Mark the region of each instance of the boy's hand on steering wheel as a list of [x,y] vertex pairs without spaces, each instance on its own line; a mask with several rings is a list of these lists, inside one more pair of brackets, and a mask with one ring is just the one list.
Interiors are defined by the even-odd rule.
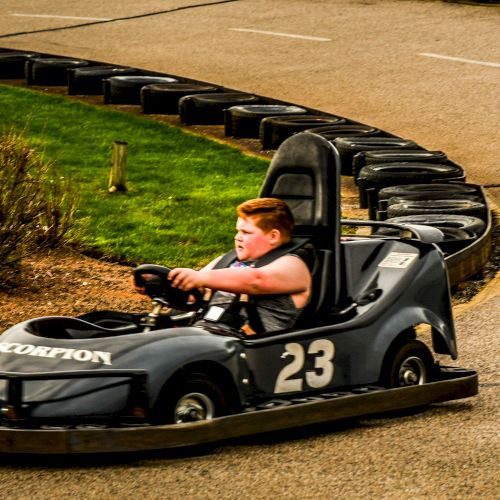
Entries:
[[188,291],[194,289],[203,289],[203,282],[200,276],[200,272],[192,269],[186,268],[175,268],[170,271],[168,278],[170,280],[173,287],[184,291]]

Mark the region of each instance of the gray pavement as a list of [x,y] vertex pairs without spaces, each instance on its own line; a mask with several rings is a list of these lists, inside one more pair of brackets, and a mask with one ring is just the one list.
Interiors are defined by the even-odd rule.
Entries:
[[[82,0],[75,6],[59,0],[30,1],[4,0],[0,17],[0,35],[81,23],[74,19],[15,16],[11,14],[50,14],[101,18],[129,16],[190,5],[194,8],[125,21],[64,30],[0,38],[0,46],[43,51],[142,67],[216,83],[321,109],[367,123],[418,141],[423,147],[442,150],[465,168],[471,181],[489,185],[499,183],[500,51],[500,9],[432,1],[342,0],[248,0],[196,8],[196,1],[124,1],[117,4]],[[448,498],[499,498],[500,485],[498,409],[498,389],[500,285],[498,277],[472,303],[455,309],[460,357],[457,364],[480,371],[480,395],[472,399],[438,405],[425,411],[389,417],[364,419],[308,432],[290,432],[274,438],[255,437],[219,447],[211,455],[187,457],[164,455],[131,459],[86,460],[73,463],[3,461],[0,478],[5,498],[124,498],[139,496],[146,498],[270,498]],[[492,201],[499,202],[500,189],[487,188]]]

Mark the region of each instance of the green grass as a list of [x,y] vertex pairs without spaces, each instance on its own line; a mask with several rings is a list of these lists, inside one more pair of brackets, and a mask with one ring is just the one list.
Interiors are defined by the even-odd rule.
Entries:
[[[0,85],[0,130],[24,131],[31,144],[41,149],[46,159],[56,162],[57,175],[70,177],[73,186],[80,193],[73,236],[88,248],[95,248],[109,257],[124,259],[135,263],[152,262],[175,266],[198,267],[231,247],[234,233],[236,205],[245,199],[257,196],[268,165],[267,161],[246,155],[235,149],[142,117],[72,101],[60,96],[49,95],[22,88]],[[127,192],[110,194],[107,189],[111,158],[112,144],[114,140],[126,141],[128,145],[127,174]]]

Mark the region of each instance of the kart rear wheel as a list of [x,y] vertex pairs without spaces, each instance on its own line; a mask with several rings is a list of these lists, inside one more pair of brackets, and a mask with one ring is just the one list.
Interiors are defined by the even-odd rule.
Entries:
[[434,360],[432,354],[425,344],[417,340],[413,340],[402,345],[388,361],[383,376],[385,380],[383,384],[390,388],[413,386],[414,385],[422,385],[428,382],[432,381],[433,375]]
[[229,406],[226,397],[220,388],[210,379],[202,374],[192,374],[174,384],[168,384],[163,392],[163,396],[160,398],[155,411],[156,419],[163,423],[180,423],[193,422],[203,420],[210,420],[215,417],[224,415],[229,413]]

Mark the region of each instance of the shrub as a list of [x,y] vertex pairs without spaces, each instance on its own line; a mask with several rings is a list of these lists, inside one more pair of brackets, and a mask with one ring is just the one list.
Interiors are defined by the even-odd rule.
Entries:
[[36,248],[53,248],[62,242],[73,221],[76,199],[67,180],[55,177],[51,164],[44,161],[42,155],[29,145],[24,135],[13,132],[8,132],[0,136],[0,285],[6,285],[17,270],[23,257]]

